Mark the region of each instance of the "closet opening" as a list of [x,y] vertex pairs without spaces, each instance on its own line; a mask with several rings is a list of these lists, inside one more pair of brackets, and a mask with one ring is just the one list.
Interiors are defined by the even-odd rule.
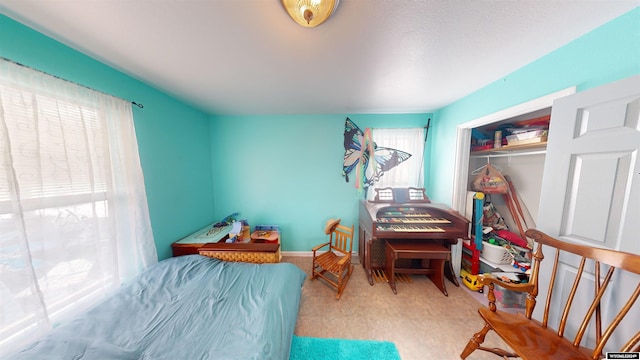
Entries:
[[[456,155],[452,207],[473,222],[473,192],[470,185],[475,177],[474,170],[483,168],[488,163],[499,168],[510,177],[518,192],[521,205],[526,208],[527,227],[534,227],[537,215],[544,163],[546,144],[541,134],[530,141],[518,142],[517,138],[509,145],[506,141],[504,147],[494,148],[493,142],[481,144],[474,141],[474,147],[472,152],[472,133],[479,131],[483,133],[494,133],[496,129],[530,120],[537,121],[547,118],[550,122],[551,111],[554,100],[575,93],[575,86],[475,119],[457,126]],[[460,242],[452,248],[452,263],[456,274],[460,276],[463,244]],[[511,217],[501,196],[493,195],[491,199],[499,212],[504,211],[503,218]],[[484,261],[484,268],[501,268],[495,266]],[[506,223],[509,228],[517,229],[517,225]]]

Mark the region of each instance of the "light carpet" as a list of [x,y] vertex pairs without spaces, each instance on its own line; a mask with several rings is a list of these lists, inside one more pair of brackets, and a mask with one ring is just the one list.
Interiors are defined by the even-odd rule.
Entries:
[[290,360],[313,360],[330,359],[369,360],[399,360],[401,359],[394,343],[386,341],[358,340],[327,338],[301,337],[294,335],[292,342],[290,356]]

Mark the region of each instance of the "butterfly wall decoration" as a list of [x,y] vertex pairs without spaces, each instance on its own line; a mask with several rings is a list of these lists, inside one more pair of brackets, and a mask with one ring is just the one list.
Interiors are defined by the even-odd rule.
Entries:
[[[387,172],[411,157],[411,154],[401,150],[380,146],[375,143],[372,138],[371,129],[367,128],[363,132],[348,116],[345,121],[344,144],[345,151],[344,155],[343,172],[346,182],[349,182],[349,174],[356,170],[356,182],[355,187],[359,189],[362,187],[365,191],[383,176]],[[374,161],[370,161],[372,157]]]

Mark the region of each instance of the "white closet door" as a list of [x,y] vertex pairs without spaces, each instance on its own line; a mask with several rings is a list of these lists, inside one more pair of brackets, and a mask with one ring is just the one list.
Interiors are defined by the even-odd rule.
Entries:
[[[625,79],[556,100],[552,109],[552,118],[541,192],[541,198],[537,225],[540,230],[568,241],[640,254],[640,156],[640,75]],[[560,280],[567,279],[561,290],[553,293],[557,296],[562,296],[570,290],[572,275],[576,273],[576,267],[579,259],[562,258]],[[627,293],[636,287],[638,278],[624,278],[616,277],[610,285],[616,292]],[[552,261],[543,262],[536,315],[540,315],[547,292],[545,286],[548,282],[546,268]],[[583,292],[592,294],[594,281],[593,268],[589,266],[588,272],[581,281],[592,288],[581,286]],[[582,304],[578,293],[577,300],[571,310],[582,313],[589,304]],[[551,313],[550,324],[555,328],[561,309],[556,309]],[[640,306],[636,306],[631,312],[640,315]],[[627,324],[631,333],[638,324]],[[573,336],[571,329],[576,329],[580,324],[574,324],[567,335]],[[553,258],[553,253],[545,252],[546,259]],[[611,341],[615,347],[621,345]],[[604,325],[611,319],[605,318]],[[603,309],[606,317],[608,309]]]

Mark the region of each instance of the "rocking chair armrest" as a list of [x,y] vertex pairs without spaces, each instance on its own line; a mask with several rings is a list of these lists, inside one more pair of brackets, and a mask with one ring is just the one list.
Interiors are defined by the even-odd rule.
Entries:
[[534,290],[534,285],[530,283],[518,284],[506,282],[489,275],[479,275],[478,279],[483,285],[487,286],[491,283],[498,285],[503,288],[509,290],[522,293],[528,293]]
[[343,266],[347,261],[351,259],[351,256],[343,256],[338,262],[337,264],[340,266]]
[[326,242],[328,243],[325,243],[318,245],[313,248],[312,249],[313,253],[314,252],[325,246],[331,245],[330,244],[330,242]]

